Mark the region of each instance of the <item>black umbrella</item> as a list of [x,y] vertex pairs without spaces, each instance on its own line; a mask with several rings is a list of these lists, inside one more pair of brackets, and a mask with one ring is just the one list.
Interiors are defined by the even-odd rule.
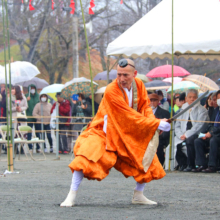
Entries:
[[158,87],[171,86],[172,84],[168,82],[166,82],[159,80],[155,80],[144,84],[146,88],[147,87]]
[[159,80],[155,80],[144,84],[146,88],[148,91],[150,90],[154,91],[152,90],[157,90],[168,89],[172,84],[170,82],[166,82]]

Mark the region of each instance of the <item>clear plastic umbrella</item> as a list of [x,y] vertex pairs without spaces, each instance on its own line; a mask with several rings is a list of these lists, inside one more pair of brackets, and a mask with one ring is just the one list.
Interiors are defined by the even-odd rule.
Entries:
[[[40,72],[36,66],[29,62],[23,61],[18,61],[11,63],[11,83],[14,84],[15,84],[29,80],[30,80],[36,76],[36,75],[40,74]],[[7,83],[9,83],[9,64],[6,65],[7,75]],[[0,83],[5,83],[5,74],[0,74],[2,75],[0,78]],[[1,68],[0,70],[1,72]]]
[[[188,81],[180,81],[182,82],[176,83],[173,87],[173,92],[178,93],[186,92],[186,91],[190,89],[194,89],[199,90],[200,88],[199,86],[192,82]],[[171,93],[171,87],[170,87],[167,92],[167,93]]]
[[43,89],[45,87],[49,86],[49,84],[46,80],[38,78],[39,77],[34,77],[33,79],[26,81],[18,83],[17,84],[21,86],[26,87],[30,86],[31,84],[35,85],[37,89]]
[[207,77],[200,75],[193,74],[193,75],[188,76],[183,79],[183,81],[193,82],[194,83],[198,85],[203,92],[206,92],[208,90],[212,91],[216,91],[219,90],[219,87],[214,81]]

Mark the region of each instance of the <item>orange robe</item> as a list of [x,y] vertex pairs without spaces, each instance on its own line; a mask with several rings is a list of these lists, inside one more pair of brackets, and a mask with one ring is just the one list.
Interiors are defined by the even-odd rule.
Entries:
[[[138,111],[135,111],[133,108],[129,107],[129,102],[126,93],[120,89],[116,80],[107,86],[104,96],[100,104],[98,112],[90,125],[79,137],[76,142],[74,149],[75,159],[71,162],[69,166],[72,172],[82,170],[85,178],[92,179],[96,179],[100,181],[106,177],[112,167],[123,173],[125,177],[133,176],[136,181],[140,183],[149,182],[154,179],[159,179],[164,177],[165,173],[160,163],[156,154],[147,172],[145,173],[142,163],[143,158],[148,145],[159,125],[160,120],[155,118],[151,108],[149,105],[150,103],[145,87],[141,80],[135,78],[137,89],[137,94]],[[103,132],[104,119],[104,115],[108,115],[107,122],[107,132]]]

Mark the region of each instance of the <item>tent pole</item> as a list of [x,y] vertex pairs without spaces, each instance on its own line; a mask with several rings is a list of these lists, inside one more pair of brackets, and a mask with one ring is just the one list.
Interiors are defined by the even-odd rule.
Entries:
[[90,53],[88,40],[86,26],[85,21],[84,12],[82,4],[82,0],[80,0],[81,9],[82,13],[82,15],[84,26],[85,37],[86,41],[87,49],[89,64],[90,73],[91,81],[91,85],[92,101],[92,116],[94,117],[95,112],[94,109],[94,98],[93,83],[93,78],[92,71],[91,62]]
[[[123,56],[120,55],[117,59],[116,61],[109,70],[109,73],[111,71],[121,58]],[[109,66],[110,66],[110,65],[109,64]]]
[[[173,28],[174,14],[174,9],[173,4],[174,6],[174,1],[172,0],[172,81],[171,98],[171,119],[173,116],[173,73],[174,57],[174,32]],[[173,129],[173,123],[171,123],[170,141],[170,145],[169,160],[169,170],[171,170],[171,162],[172,160],[172,164],[173,166],[172,150],[172,148],[175,146],[172,146],[172,137],[173,139],[172,133],[174,132]],[[172,168],[173,170],[173,167]]]

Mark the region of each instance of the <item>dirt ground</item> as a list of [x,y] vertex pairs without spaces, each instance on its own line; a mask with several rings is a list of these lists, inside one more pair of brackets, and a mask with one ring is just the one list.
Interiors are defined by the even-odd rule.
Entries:
[[[15,171],[19,171],[19,174],[9,174],[4,177],[0,177],[0,220],[13,219],[32,219],[30,220],[49,219],[53,220],[60,219],[126,219],[132,220],[151,219],[163,219],[172,220],[185,219],[189,220],[194,219],[220,219],[220,174],[196,174],[192,173],[168,172],[166,177],[161,180],[153,181],[146,185],[144,193],[149,199],[159,202],[156,206],[133,205],[131,202],[132,193],[135,186],[135,181],[131,178],[126,179],[122,174],[113,169],[108,177],[101,182],[84,179],[77,194],[76,206],[71,208],[60,208],[59,205],[65,198],[69,190],[71,178],[72,175],[68,166],[71,160],[71,155],[61,155],[61,160],[55,160],[55,154],[47,154],[47,161],[15,161]],[[6,155],[2,155],[0,162],[0,174],[7,168],[7,162],[1,160],[6,160]]]

